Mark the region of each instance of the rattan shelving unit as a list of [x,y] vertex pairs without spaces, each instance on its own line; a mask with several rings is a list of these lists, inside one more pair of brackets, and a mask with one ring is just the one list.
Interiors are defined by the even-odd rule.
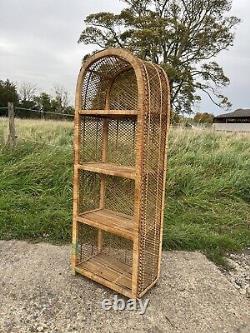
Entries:
[[170,114],[168,80],[165,73],[159,66],[141,60],[126,50],[120,49],[107,49],[88,58],[80,70],[76,92],[75,134],[74,145],[75,158],[74,167],[73,216],[73,241],[72,266],[74,271],[94,280],[130,298],[139,298],[155,284],[159,276],[162,241],[164,195],[166,168],[166,141]]

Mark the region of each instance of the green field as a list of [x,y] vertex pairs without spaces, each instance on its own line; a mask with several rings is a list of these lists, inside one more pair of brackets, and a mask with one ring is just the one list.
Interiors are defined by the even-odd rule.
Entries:
[[[167,205],[165,210],[164,249],[200,250],[218,264],[223,264],[223,255],[228,252],[241,250],[250,245],[250,135],[215,133],[211,130],[170,129],[167,181]],[[6,148],[4,144],[6,138],[7,122],[4,118],[0,121],[0,239],[22,239],[40,241],[49,241],[57,243],[70,242],[72,205],[72,123],[66,122],[31,120],[17,120],[17,147],[13,149]]]

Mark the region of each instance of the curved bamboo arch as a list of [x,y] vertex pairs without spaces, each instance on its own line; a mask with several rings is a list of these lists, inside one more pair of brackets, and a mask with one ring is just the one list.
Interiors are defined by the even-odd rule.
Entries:
[[[81,87],[84,77],[84,76],[87,71],[89,67],[99,60],[106,57],[115,56],[125,61],[130,64],[134,71],[137,79],[138,95],[138,107],[137,107],[139,111],[143,111],[142,109],[143,101],[145,97],[144,80],[144,74],[142,66],[143,62],[129,51],[124,49],[111,48],[98,52],[91,56],[86,60],[81,68],[80,72],[78,76],[76,91],[75,106],[75,110],[81,110]],[[120,75],[122,71],[116,74],[116,76]]]

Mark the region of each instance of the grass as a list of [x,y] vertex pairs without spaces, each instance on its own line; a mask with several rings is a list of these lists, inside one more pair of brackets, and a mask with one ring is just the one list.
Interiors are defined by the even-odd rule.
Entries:
[[[171,129],[169,143],[168,165],[167,204],[164,215],[165,228],[163,245],[165,249],[186,250],[199,250],[206,254],[209,258],[218,264],[224,264],[223,256],[228,252],[241,250],[250,245],[250,135],[236,134],[215,133],[210,130]],[[7,124],[6,119],[0,119],[0,239],[8,239],[45,240],[58,243],[65,242],[70,242],[72,206],[72,123],[65,122],[26,120],[17,120],[17,128],[18,144],[15,149],[9,149],[4,146]]]

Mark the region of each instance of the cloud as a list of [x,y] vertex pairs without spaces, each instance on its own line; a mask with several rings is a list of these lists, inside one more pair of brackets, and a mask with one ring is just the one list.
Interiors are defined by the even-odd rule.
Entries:
[[[233,6],[231,14],[240,18],[241,22],[235,30],[235,37],[234,46],[227,51],[223,51],[216,59],[220,65],[222,65],[226,75],[230,78],[230,85],[222,90],[222,93],[228,96],[233,105],[232,109],[241,108],[249,108],[250,104],[248,88],[250,81],[250,48],[249,39],[250,23],[248,15],[250,8],[250,2],[246,0],[233,0]],[[224,111],[215,106],[204,96],[203,101],[200,106],[199,110],[215,113],[215,114],[224,113]]]
[[17,0],[0,1],[0,78],[4,79],[8,78],[17,82],[26,81],[34,83],[43,90],[52,91],[53,87],[58,84],[63,86],[70,92],[73,97],[77,75],[81,62],[83,56],[93,50],[91,46],[78,45],[77,41],[83,28],[84,17],[93,12],[97,12],[101,10],[113,10],[116,6],[118,10],[117,0],[108,0],[104,2],[96,0],[89,1],[75,0],[74,1],[62,0],[53,1],[49,0],[38,1],[30,0],[21,1]]
[[[87,1],[81,0],[70,1],[66,0],[27,0],[23,1],[16,0],[1,1],[0,2],[0,79],[8,78],[17,82],[30,82],[44,90],[51,92],[56,84],[63,86],[70,92],[73,101],[76,80],[82,57],[96,47],[79,45],[77,41],[83,28],[84,19],[88,14],[101,11],[119,11],[122,6],[122,2],[118,0],[108,0],[104,1],[96,0]],[[250,72],[250,48],[249,39],[250,23],[248,16],[250,9],[250,3],[246,0],[233,0],[233,14],[243,19],[236,32],[235,46],[228,51],[223,53],[218,57],[218,61],[225,69],[225,73],[231,78],[231,85],[223,91],[233,101],[234,107],[250,107],[248,87]],[[205,97],[198,110],[217,113],[224,112],[217,108]]]

